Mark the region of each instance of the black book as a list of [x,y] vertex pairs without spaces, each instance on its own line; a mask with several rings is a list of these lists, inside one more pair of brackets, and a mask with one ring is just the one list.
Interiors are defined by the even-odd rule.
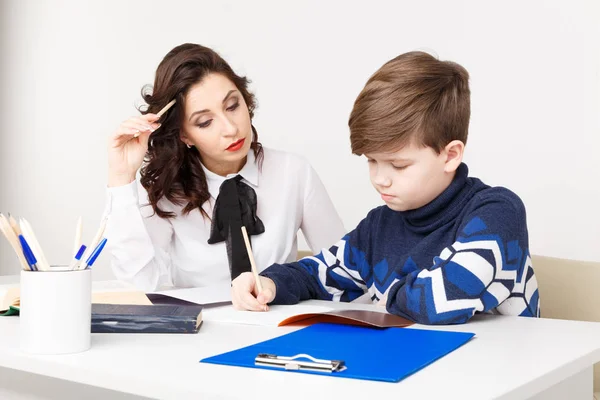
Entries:
[[147,293],[146,295],[152,304],[157,305],[200,305],[200,304],[181,299],[166,295],[154,293]]
[[230,301],[223,301],[201,304],[189,301],[166,295],[162,294],[154,293],[147,293],[146,295],[153,305],[202,305],[203,309],[219,307],[229,305],[233,303]]
[[111,304],[92,304],[92,310],[91,333],[197,333],[202,322],[202,305],[133,305]]

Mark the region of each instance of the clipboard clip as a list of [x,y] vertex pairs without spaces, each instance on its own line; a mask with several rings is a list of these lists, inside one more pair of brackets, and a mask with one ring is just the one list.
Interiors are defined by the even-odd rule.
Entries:
[[271,354],[259,353],[255,359],[255,365],[269,366],[283,368],[287,370],[307,370],[325,372],[340,372],[346,369],[345,362],[341,360],[330,360],[318,359],[306,354],[298,354],[294,356],[279,356]]

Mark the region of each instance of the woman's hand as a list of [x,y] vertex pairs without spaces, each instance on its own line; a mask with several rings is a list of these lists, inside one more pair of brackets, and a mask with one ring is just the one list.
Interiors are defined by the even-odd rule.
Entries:
[[119,126],[114,134],[110,137],[108,145],[108,164],[109,168],[108,181],[108,187],[122,186],[130,183],[135,180],[135,176],[143,161],[148,147],[149,135],[161,125],[156,122],[159,118],[154,114],[147,114],[137,117],[132,117],[125,121]]

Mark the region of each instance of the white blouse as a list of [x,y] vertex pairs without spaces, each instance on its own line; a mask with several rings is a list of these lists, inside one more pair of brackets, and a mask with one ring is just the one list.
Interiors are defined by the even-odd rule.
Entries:
[[[181,214],[183,207],[174,204],[164,198],[158,202],[162,210],[175,212],[176,218],[164,219],[156,216],[148,202],[147,192],[137,180],[127,185],[107,189],[107,204],[105,214],[108,218],[106,230],[107,248],[111,255],[111,266],[118,279],[130,282],[142,290],[151,291],[171,286],[180,287],[200,287],[229,282],[230,274],[225,242],[208,245],[207,241],[210,235],[211,220],[203,216],[199,210],[195,210],[186,215]],[[257,215],[265,225],[265,232],[251,237],[254,256],[259,272],[274,263],[284,263],[294,261],[297,255],[297,231],[301,229],[311,250],[316,253],[338,241],[346,232],[339,216],[317,174],[305,159],[297,155],[265,148],[262,169],[257,166],[253,152],[249,152],[246,164],[238,174],[255,190],[257,197]],[[204,168],[211,197],[202,207],[212,219],[213,207],[222,182],[237,175],[219,176]]]

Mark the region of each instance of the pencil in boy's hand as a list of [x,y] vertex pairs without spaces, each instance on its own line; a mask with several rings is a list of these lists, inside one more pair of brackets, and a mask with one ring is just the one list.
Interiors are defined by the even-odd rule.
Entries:
[[257,288],[259,293],[263,292],[262,284],[259,277],[255,261],[245,226],[242,226],[241,228],[249,258],[251,265],[252,272],[254,276]]

